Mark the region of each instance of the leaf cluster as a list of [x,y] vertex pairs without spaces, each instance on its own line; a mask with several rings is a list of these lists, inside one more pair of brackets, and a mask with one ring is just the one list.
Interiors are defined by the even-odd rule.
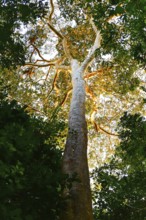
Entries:
[[[77,59],[81,62],[84,60],[87,55],[88,51],[92,45],[93,41],[94,43],[95,36],[94,32],[89,22],[85,21],[83,23],[73,28],[69,26],[63,29],[62,30],[63,33],[65,33],[65,36],[67,40],[68,44],[68,46],[70,50],[72,57]],[[57,50],[59,51],[60,54],[63,50],[61,40],[57,46]]]
[[25,47],[24,43],[22,39],[22,35],[20,29],[22,28],[29,23],[34,24],[39,18],[44,16],[47,12],[48,7],[47,2],[46,0],[37,1],[33,2],[26,0],[7,0],[5,1],[0,1],[0,65],[3,67],[8,67],[12,66],[14,67],[17,65],[23,64],[25,60]]

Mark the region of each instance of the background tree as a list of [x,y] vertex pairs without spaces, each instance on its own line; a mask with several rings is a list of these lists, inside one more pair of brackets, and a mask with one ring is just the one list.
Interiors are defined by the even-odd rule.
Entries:
[[145,207],[146,201],[146,190],[145,186],[146,176],[146,157],[145,153],[146,143],[146,122],[144,118],[137,114],[131,115],[126,113],[121,119],[118,130],[120,135],[121,141],[120,145],[116,147],[116,152],[110,164],[106,164],[98,169],[93,170],[93,178],[95,182],[93,195],[94,199],[94,203],[95,219],[111,219],[116,220],[118,215],[118,219],[135,220],[133,219],[141,220],[145,219],[146,211]]
[[0,186],[1,190],[0,199],[0,219],[16,219],[20,220],[24,219],[28,220],[55,219],[59,219],[59,213],[64,207],[64,202],[62,199],[62,190],[69,185],[71,180],[61,174],[61,170],[62,152],[59,148],[60,143],[59,143],[58,139],[60,132],[64,127],[64,123],[61,121],[57,121],[53,120],[52,124],[44,121],[41,119],[29,116],[25,110],[26,109],[21,107],[15,101],[9,102],[4,99],[4,89],[6,94],[6,89],[3,88],[3,92],[0,93],[0,149],[1,153],[0,158]]

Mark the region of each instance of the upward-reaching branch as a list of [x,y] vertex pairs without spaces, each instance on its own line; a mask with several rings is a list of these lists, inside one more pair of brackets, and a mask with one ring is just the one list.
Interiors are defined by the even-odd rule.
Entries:
[[47,23],[50,29],[61,39],[63,39],[65,37],[57,30],[56,29],[49,21]]
[[52,17],[54,13],[54,5],[53,0],[50,0],[51,10],[49,17],[49,22],[53,21],[52,20]]
[[67,44],[67,40],[66,40],[65,36],[64,36],[57,30],[56,29],[52,24],[52,17],[54,13],[54,5],[53,0],[50,0],[51,10],[49,17],[49,19],[47,23],[49,27],[62,41],[63,47],[66,57],[70,60],[72,59],[72,57]]
[[57,30],[56,29],[52,24],[52,17],[54,13],[54,5],[53,0],[50,0],[51,10],[48,21],[47,22],[48,25],[51,30],[61,39],[62,39],[65,37]]
[[94,54],[97,48],[98,49],[100,46],[101,40],[101,36],[100,32],[97,28],[94,23],[93,18],[91,18],[90,21],[91,24],[94,31],[95,31],[96,37],[94,43],[89,52],[87,56],[83,62],[81,66],[82,70],[84,71],[88,65],[90,61],[91,61]]
[[62,40],[63,48],[66,56],[70,61],[72,58],[70,51],[68,47],[66,38],[64,36],[63,42]]

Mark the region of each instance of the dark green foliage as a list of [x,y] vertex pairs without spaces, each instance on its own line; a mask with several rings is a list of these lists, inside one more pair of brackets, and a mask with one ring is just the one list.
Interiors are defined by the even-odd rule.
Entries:
[[146,178],[146,121],[141,116],[137,114],[133,115],[129,115],[126,113],[121,119],[119,126],[119,132],[121,140],[120,144],[117,148],[115,156],[110,164],[106,164],[102,167],[98,169],[94,170],[93,175],[96,185],[98,183],[102,189],[98,190],[95,186],[93,195],[94,203],[94,209],[95,219],[104,220],[144,220],[146,217]]
[[30,117],[15,101],[9,103],[2,100],[3,98],[1,94],[0,109],[0,220],[49,220],[53,220],[58,219],[59,213],[63,206],[63,202],[61,198],[62,191],[65,186],[66,178],[61,175],[61,165],[62,151],[57,148],[57,137],[64,126],[62,122],[56,122],[52,125],[35,118]]
[[[131,55],[131,59],[135,59],[140,65],[145,66],[146,54],[146,45],[145,40],[146,36],[145,27],[146,23],[145,22],[145,17],[146,9],[143,2],[135,1],[131,1],[124,2],[126,1],[119,1],[115,4],[112,3],[110,4],[97,3],[93,10],[91,6],[91,8],[95,21],[97,25],[101,30],[103,38],[102,49],[104,53],[112,53],[116,57],[119,52],[120,55],[122,47],[126,51]],[[108,22],[108,20],[117,15],[119,16],[115,24],[114,21]]]
[[[117,150],[118,150],[118,154],[122,154],[122,158],[124,153],[125,155],[124,159],[132,164],[132,160],[134,162],[133,164],[135,167],[136,168],[139,163],[140,166],[142,162],[146,157],[146,121],[141,116],[137,114],[133,115],[128,115],[126,112],[125,114],[121,119],[121,123],[119,129],[120,133],[120,137],[122,141],[121,144]],[[135,160],[137,159],[137,164],[134,163],[136,162]],[[134,154],[134,158],[133,156],[132,154]]]
[[[146,33],[145,29],[146,23],[145,17],[146,11],[146,0],[136,1],[132,0],[122,1],[124,0],[111,1],[110,0],[108,4],[106,1],[94,0],[88,0],[84,1],[84,0],[79,1],[67,0],[59,0],[60,9],[64,17],[68,19],[72,19],[76,20],[77,24],[82,23],[85,18],[84,14],[82,12],[89,16],[92,16],[96,25],[101,32],[102,36],[102,43],[100,51],[100,54],[112,54],[114,58],[121,53],[121,49],[125,51],[130,54],[131,58],[137,61],[141,66],[145,67],[146,63]],[[117,16],[116,21],[112,20],[113,16]]]
[[34,24],[37,20],[39,18],[44,16],[47,12],[47,1],[45,0],[38,1],[38,0],[33,3],[32,3],[28,0],[7,0],[3,1],[1,0],[0,3],[0,65],[3,67],[8,67],[12,66],[15,67],[15,66],[20,64],[24,64],[25,58],[25,48],[24,43],[22,40],[22,36],[20,32],[20,29],[22,25],[26,25],[31,23]]

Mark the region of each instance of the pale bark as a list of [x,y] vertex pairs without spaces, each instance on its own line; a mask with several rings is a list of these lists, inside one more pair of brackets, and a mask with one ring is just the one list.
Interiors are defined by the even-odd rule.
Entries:
[[90,187],[89,173],[87,155],[87,126],[85,116],[85,90],[84,73],[89,64],[93,59],[94,54],[96,49],[100,48],[101,37],[100,33],[95,26],[92,18],[91,17],[90,22],[96,34],[96,37],[94,43],[89,52],[83,63],[80,66],[76,59],[72,59],[67,44],[66,39],[63,40],[63,44],[65,53],[68,58],[71,62],[71,66],[72,88],[73,86],[72,94],[72,98],[70,107],[69,118],[69,127],[66,145],[64,154],[63,163],[63,172],[67,174],[71,177],[76,174],[79,181],[73,182],[71,189],[67,189],[63,196],[68,196],[68,199],[66,203],[66,209],[62,213],[61,220],[93,220],[92,207],[92,203]]
[[63,211],[62,220],[93,220],[92,211],[92,205],[90,187],[88,166],[87,157],[87,127],[85,117],[85,83],[83,77],[83,70],[78,64],[77,60],[72,60],[71,64],[72,68],[72,83],[73,87],[72,98],[70,109],[69,118],[69,128],[67,140],[65,148],[63,163],[63,172],[68,174],[71,176],[77,174],[79,181],[73,182],[72,187],[65,192],[65,196],[71,197],[67,200],[66,207]]

